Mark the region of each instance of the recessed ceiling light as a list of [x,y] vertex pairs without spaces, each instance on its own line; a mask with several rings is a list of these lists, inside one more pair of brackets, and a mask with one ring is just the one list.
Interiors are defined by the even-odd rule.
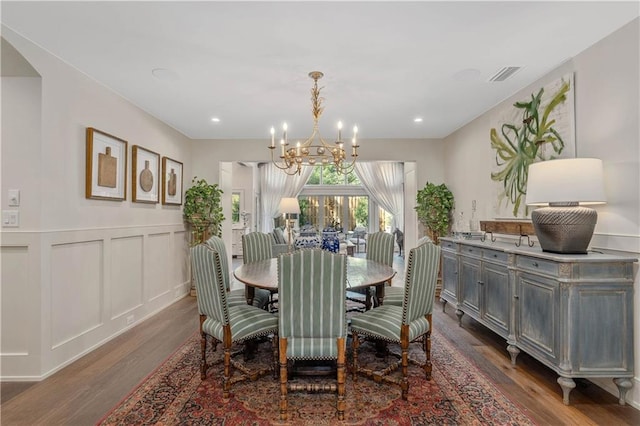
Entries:
[[212,116],[211,121],[216,123],[220,122],[220,119],[217,117],[213,117]]
[[416,123],[420,123],[423,122],[423,118],[419,117],[417,117],[412,120]]
[[176,73],[168,69],[160,68],[156,68],[152,70],[152,75],[158,79],[162,81],[176,81],[179,79],[179,75]]

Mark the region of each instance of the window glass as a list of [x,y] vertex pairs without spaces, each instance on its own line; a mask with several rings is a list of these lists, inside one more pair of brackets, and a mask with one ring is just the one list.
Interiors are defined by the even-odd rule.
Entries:
[[389,233],[393,231],[391,228],[391,224],[392,218],[391,214],[381,207],[379,207],[379,224],[378,229],[381,231],[389,232]]
[[300,226],[309,224],[315,226],[313,227],[319,228],[319,196],[299,196],[298,199],[301,211],[299,224]]
[[317,185],[321,183],[321,176],[322,166],[315,166],[313,171],[308,180],[306,184],[309,185]]
[[241,197],[239,192],[233,192],[232,195],[231,199],[232,203],[232,223],[237,224],[235,223],[240,223],[240,203]]

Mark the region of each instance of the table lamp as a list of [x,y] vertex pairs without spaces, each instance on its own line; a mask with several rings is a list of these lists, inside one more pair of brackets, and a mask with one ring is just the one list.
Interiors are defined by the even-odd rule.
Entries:
[[300,209],[297,198],[282,198],[279,205],[279,209],[280,213],[284,214],[285,216],[288,233],[288,251],[291,252],[292,236],[292,223],[291,214],[300,214]]
[[533,206],[544,206],[533,211],[531,216],[536,235],[543,251],[564,254],[586,254],[597,220],[597,213],[594,209],[583,206],[587,204],[604,204],[606,201],[604,189],[602,160],[589,158],[574,158],[543,161],[529,165],[526,199],[526,204]]

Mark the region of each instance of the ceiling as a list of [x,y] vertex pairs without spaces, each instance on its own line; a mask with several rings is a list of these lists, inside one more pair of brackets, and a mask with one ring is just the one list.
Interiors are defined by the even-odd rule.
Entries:
[[[2,23],[192,139],[269,139],[269,127],[288,123],[290,139],[310,136],[312,125],[309,71],[320,70],[326,75],[319,82],[325,102],[319,130],[328,139],[335,137],[337,120],[342,120],[348,130],[357,123],[360,138],[440,138],[446,136],[638,16],[639,2],[425,2],[84,2],[0,2]],[[506,81],[489,83],[488,79],[505,66],[523,67]]]

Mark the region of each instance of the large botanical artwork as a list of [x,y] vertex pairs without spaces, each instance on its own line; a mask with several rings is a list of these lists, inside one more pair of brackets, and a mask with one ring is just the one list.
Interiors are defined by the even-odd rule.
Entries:
[[491,179],[498,183],[495,212],[497,217],[507,216],[509,208],[513,217],[524,217],[529,213],[524,203],[526,193],[528,170],[529,164],[555,158],[575,156],[573,105],[573,79],[571,73],[531,94],[530,99],[517,102],[498,119],[500,124],[490,130],[491,146],[495,152],[495,161]]

